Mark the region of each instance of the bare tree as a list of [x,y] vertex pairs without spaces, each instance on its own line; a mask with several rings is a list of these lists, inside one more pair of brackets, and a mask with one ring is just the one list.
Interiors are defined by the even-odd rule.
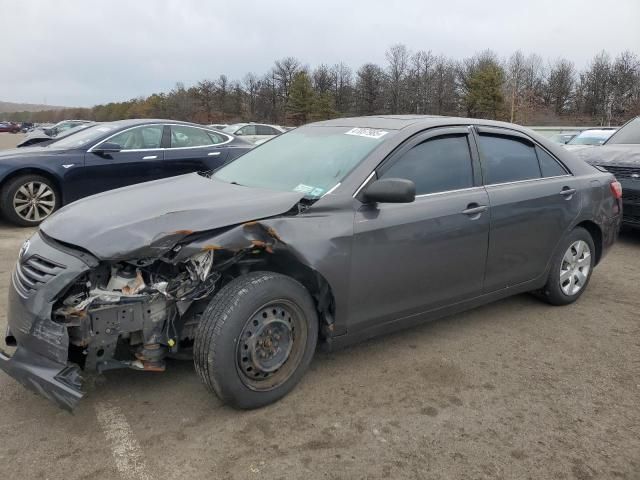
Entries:
[[554,64],[550,66],[545,88],[546,94],[546,103],[553,107],[555,114],[559,116],[564,114],[569,110],[571,97],[575,86],[575,72],[573,63],[565,59],[560,58],[556,60]]
[[384,105],[383,101],[384,87],[384,72],[377,64],[367,63],[360,68],[357,73],[356,89],[357,109],[360,114],[374,114],[383,112]]
[[393,45],[385,54],[387,62],[388,93],[389,97],[389,106],[391,113],[400,113],[404,103],[406,94],[406,79],[408,68],[410,54],[406,46],[401,44]]

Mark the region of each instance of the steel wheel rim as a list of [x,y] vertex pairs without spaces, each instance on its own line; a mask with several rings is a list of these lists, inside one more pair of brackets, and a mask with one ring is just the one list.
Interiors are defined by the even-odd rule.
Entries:
[[55,192],[48,184],[38,181],[32,181],[24,184],[19,187],[13,197],[13,205],[14,211],[20,218],[29,222],[38,222],[46,218],[53,213],[56,202]]
[[576,295],[584,286],[588,280],[591,267],[591,251],[589,246],[584,240],[579,240],[572,243],[564,254],[560,268],[560,285],[561,289],[565,295],[570,296]]
[[302,359],[307,339],[308,331],[302,310],[295,304],[289,300],[279,299],[268,303],[256,310],[249,318],[244,327],[237,343],[236,360],[236,366],[242,383],[250,389],[258,391],[268,391],[279,387],[291,377],[299,365]]

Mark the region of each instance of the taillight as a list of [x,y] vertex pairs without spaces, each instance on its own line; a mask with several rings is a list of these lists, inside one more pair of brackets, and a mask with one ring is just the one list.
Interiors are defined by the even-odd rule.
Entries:
[[619,181],[612,181],[610,184],[611,191],[615,199],[621,199],[622,197],[622,187]]

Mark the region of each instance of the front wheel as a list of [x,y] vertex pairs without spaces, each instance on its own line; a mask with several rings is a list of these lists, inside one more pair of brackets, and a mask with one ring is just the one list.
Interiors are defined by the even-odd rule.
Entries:
[[308,367],[314,354],[318,336],[318,322],[316,310],[310,294],[299,282],[287,276],[270,272],[254,272],[235,279],[225,286],[213,299],[203,314],[196,336],[194,348],[194,361],[196,369],[202,380],[225,403],[238,408],[248,409],[261,407],[277,401],[291,391],[299,381]]
[[541,293],[543,298],[552,305],[565,305],[575,302],[584,292],[589,282],[595,262],[595,247],[590,232],[580,227],[576,227],[567,237],[553,259],[548,280]]
[[0,206],[6,219],[17,225],[26,227],[37,226],[60,206],[60,197],[52,181],[40,175],[25,174],[10,180],[4,187],[0,193]]

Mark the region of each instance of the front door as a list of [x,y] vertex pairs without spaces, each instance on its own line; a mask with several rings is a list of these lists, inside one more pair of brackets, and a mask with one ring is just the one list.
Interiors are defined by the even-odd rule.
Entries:
[[117,145],[122,149],[117,152],[103,154],[95,153],[90,149],[85,155],[85,164],[81,171],[77,173],[78,187],[76,191],[78,198],[113,189],[156,179],[162,177],[164,152],[161,147],[164,125],[144,125],[126,130],[102,141]]
[[489,233],[489,205],[486,190],[482,187],[476,151],[470,148],[472,140],[466,127],[440,129],[419,135],[406,144],[376,171],[377,178],[402,178],[412,180],[416,186],[416,200],[411,204],[362,204],[355,213],[350,302],[349,331],[358,331],[458,302],[482,292]]

